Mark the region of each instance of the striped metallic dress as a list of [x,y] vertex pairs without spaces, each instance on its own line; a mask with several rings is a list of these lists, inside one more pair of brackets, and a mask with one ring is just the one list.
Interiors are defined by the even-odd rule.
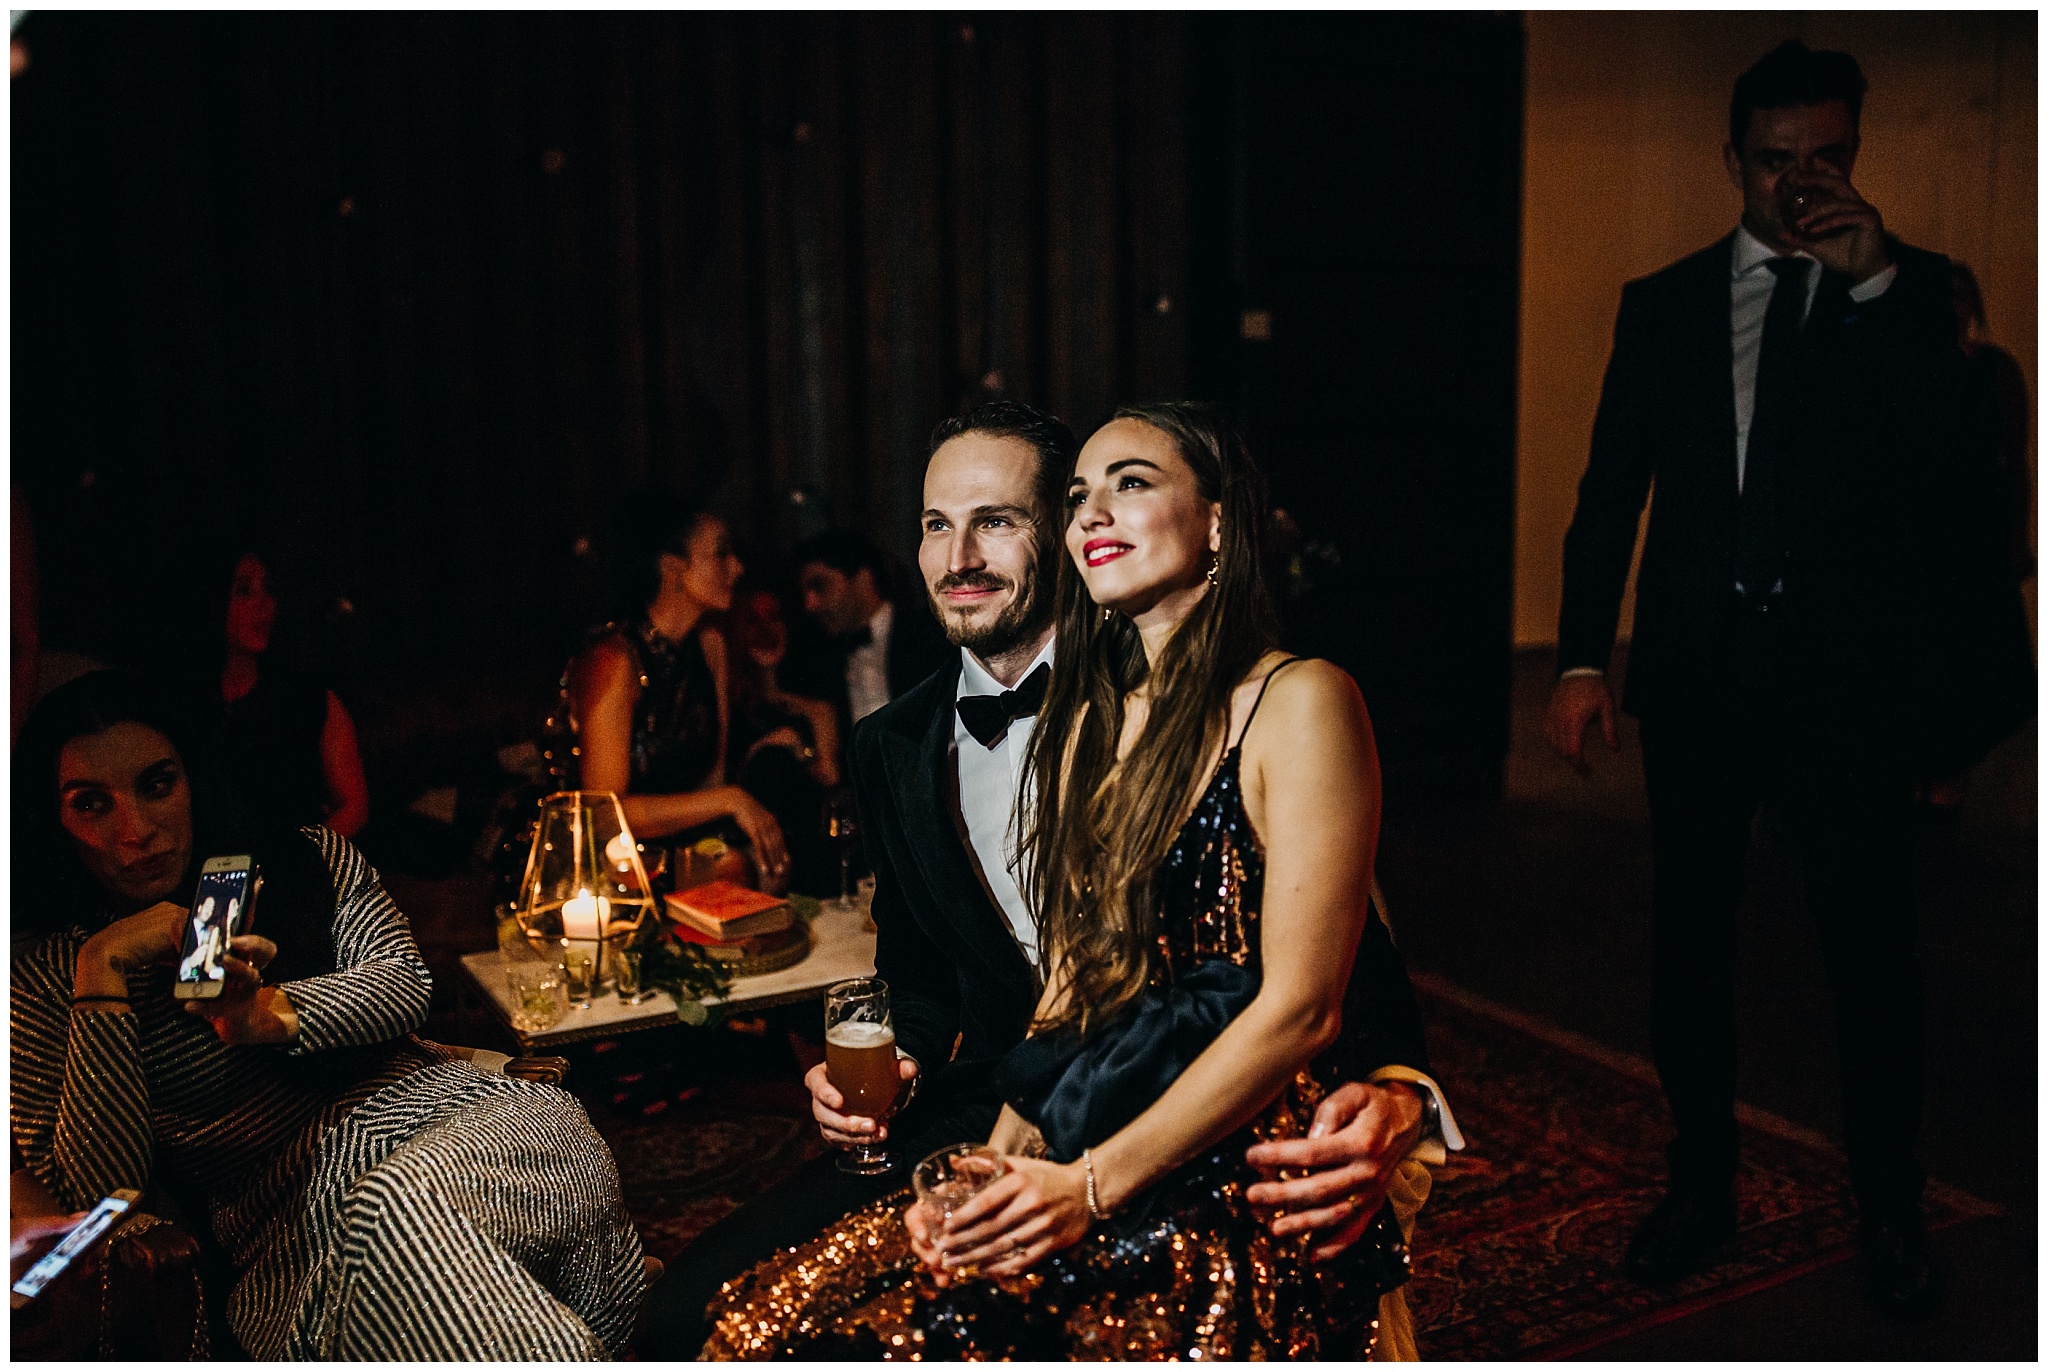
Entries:
[[239,1278],[227,1302],[227,1322],[255,1359],[601,1359],[623,1351],[645,1288],[641,1244],[623,1209],[615,1162],[576,1101],[559,1090],[486,1073],[411,1035],[426,1015],[431,982],[407,923],[360,852],[329,830],[312,828],[335,891],[335,972],[283,984],[301,1026],[290,1046],[227,1046],[171,996],[169,967],[130,977],[133,1013],[73,1012],[69,1003],[83,927],[17,945],[13,955],[11,1120],[15,1142],[33,1173],[64,1205],[83,1210],[112,1190],[163,1182],[206,1213]]

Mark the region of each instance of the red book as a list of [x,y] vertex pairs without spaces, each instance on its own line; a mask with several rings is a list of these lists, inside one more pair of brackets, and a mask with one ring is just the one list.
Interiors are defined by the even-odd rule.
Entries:
[[733,942],[787,930],[793,923],[793,911],[786,900],[719,880],[666,896],[668,914],[688,931],[695,931],[716,942]]

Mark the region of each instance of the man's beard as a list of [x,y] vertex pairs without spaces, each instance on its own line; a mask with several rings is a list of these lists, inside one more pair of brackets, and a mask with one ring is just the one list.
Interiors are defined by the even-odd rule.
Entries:
[[949,574],[928,592],[932,608],[949,642],[987,660],[1025,644],[1044,628],[1046,616],[1040,605],[1039,583],[1034,569],[1027,572],[1017,593],[995,618],[975,628],[967,618],[945,604],[941,597],[947,590],[967,587],[999,589],[1013,585],[1008,580],[986,573]]

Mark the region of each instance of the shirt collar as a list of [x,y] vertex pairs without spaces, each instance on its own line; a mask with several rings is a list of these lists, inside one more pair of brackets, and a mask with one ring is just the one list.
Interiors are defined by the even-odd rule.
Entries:
[[[1733,278],[1740,279],[1762,268],[1764,264],[1781,255],[1754,235],[1745,225],[1738,225],[1734,239],[1731,274]],[[1799,252],[1792,255],[1811,261],[1815,259],[1809,253]]]
[[[956,699],[974,695],[998,695],[1007,689],[990,673],[969,650],[961,648],[962,670],[956,691]],[[1020,683],[1041,665],[1050,663],[1053,659],[1056,637],[1050,638],[1019,678]]]

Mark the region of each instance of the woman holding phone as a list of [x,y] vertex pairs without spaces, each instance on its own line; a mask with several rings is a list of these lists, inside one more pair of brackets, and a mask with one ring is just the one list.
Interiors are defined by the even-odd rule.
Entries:
[[[360,853],[332,831],[315,827],[264,836],[234,829],[186,731],[138,678],[100,671],[63,686],[35,706],[17,743],[13,780],[12,1135],[30,1170],[62,1206],[81,1211],[111,1192],[165,1183],[208,1221],[236,1269],[226,1320],[255,1359],[537,1359],[606,1357],[622,1351],[645,1286],[640,1241],[623,1213],[615,1164],[575,1100],[555,1089],[486,1073],[411,1034],[425,1017],[431,983],[407,924]],[[254,853],[266,882],[253,930],[226,941],[224,990],[217,998],[176,1000],[170,992],[196,874],[209,853]]]

